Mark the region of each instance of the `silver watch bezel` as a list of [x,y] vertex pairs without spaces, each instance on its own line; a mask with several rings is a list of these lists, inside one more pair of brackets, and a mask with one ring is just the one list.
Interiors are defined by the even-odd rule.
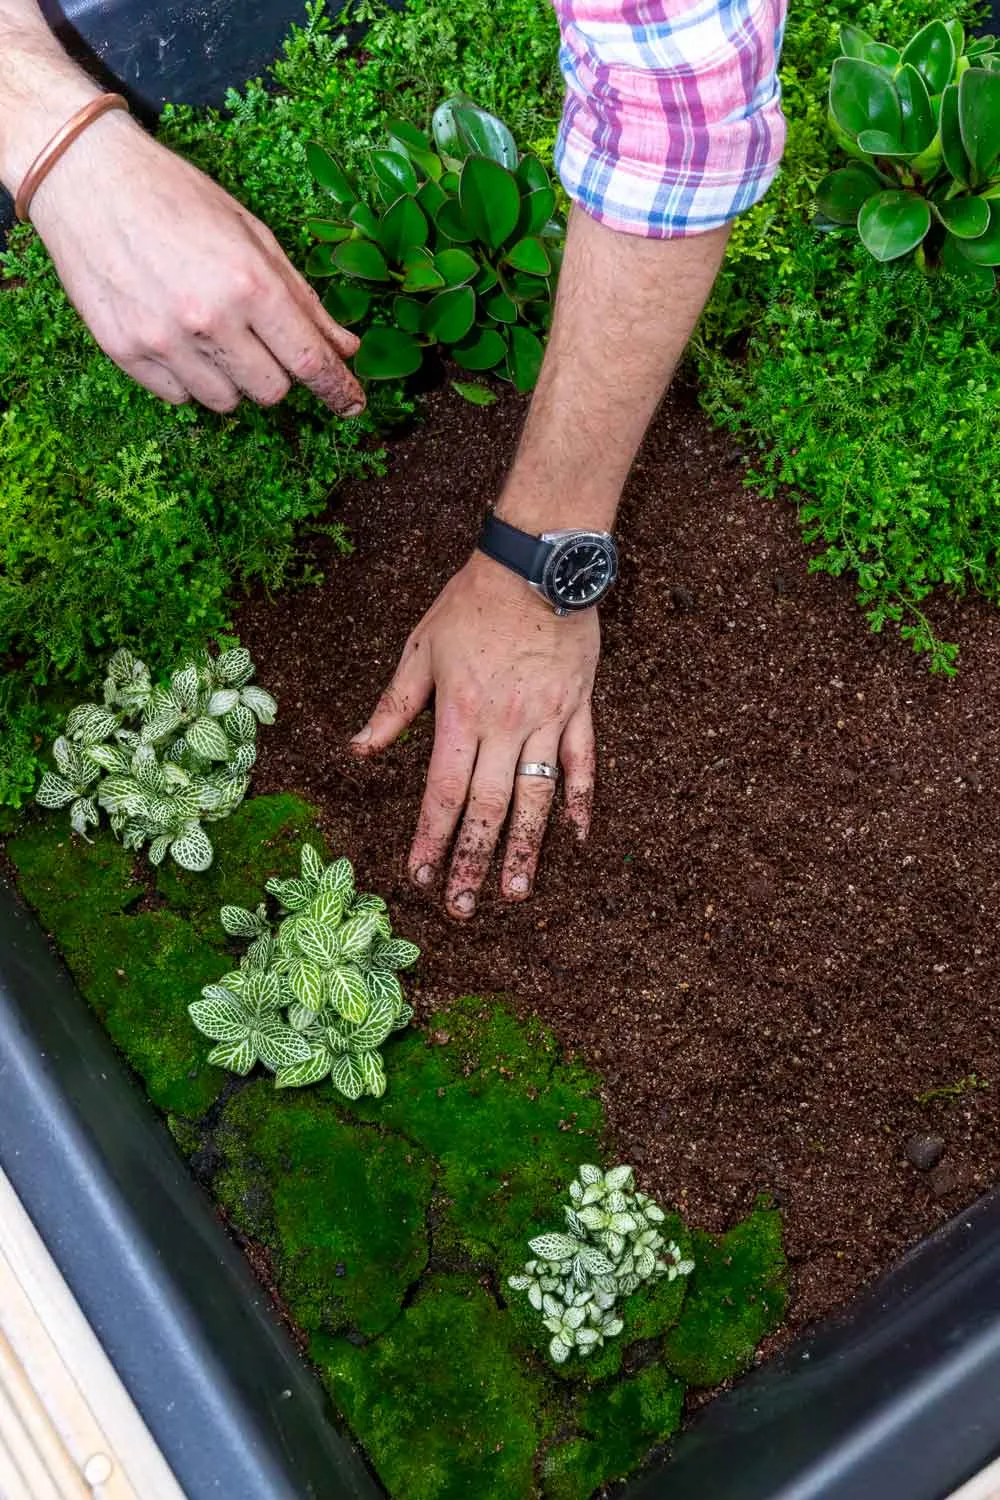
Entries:
[[[550,552],[546,560],[541,581],[534,586],[542,595],[559,616],[580,613],[598,606],[605,598],[617,579],[619,563],[618,549],[611,533],[587,528],[564,528],[540,534],[540,540],[552,544]],[[565,604],[555,595],[552,584],[552,577],[561,558],[573,546],[578,545],[582,540],[603,544],[608,554],[610,566],[609,576],[600,594],[595,598],[579,605]]]

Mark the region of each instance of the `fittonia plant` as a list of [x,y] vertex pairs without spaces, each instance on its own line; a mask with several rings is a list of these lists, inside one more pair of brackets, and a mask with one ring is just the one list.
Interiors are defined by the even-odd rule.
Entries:
[[343,857],[326,866],[308,843],[302,849],[300,878],[267,881],[266,889],[279,900],[283,916],[275,928],[263,902],[253,912],[233,905],[221,908],[221,922],[228,935],[251,940],[238,968],[206,988],[188,1010],[197,1028],[218,1043],[207,1060],[239,1074],[247,1074],[258,1061],[274,1073],[277,1087],[301,1087],[328,1078],[349,1099],[385,1093],[386,1077],[380,1049],[391,1032],[406,1026],[412,1015],[396,972],[415,963],[420,951],[414,944],[393,936],[385,902],[376,895],[356,893],[352,865]]
[[676,1244],[665,1241],[657,1226],[663,1223],[666,1215],[650,1197],[635,1190],[633,1170],[624,1164],[605,1172],[595,1165],[583,1165],[569,1189],[570,1201],[564,1208],[568,1232],[544,1234],[528,1242],[535,1258],[527,1262],[522,1273],[507,1278],[511,1289],[525,1293],[551,1335],[548,1352],[557,1364],[563,1364],[575,1350],[584,1359],[625,1328],[617,1303],[646,1281],[690,1275],[695,1262],[683,1258]]
[[100,808],[108,813],[111,828],[129,850],[148,844],[151,863],[159,865],[168,851],[179,866],[196,872],[208,868],[213,858],[212,845],[201,823],[226,818],[244,799],[256,759],[257,725],[273,723],[277,706],[272,696],[251,682],[255,669],[248,651],[238,647],[213,658],[207,652],[176,669],[166,685],[154,685],[146,664],[122,648],[109,660],[102,704],[84,703],[73,709],[52,749],[57,771],[44,774],[36,796],[40,805],[49,808],[69,807],[71,828],[82,836],[100,821]]

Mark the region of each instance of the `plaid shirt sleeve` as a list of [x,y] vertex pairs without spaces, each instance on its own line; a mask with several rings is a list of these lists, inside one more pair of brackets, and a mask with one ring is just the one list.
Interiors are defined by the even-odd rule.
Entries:
[[614,229],[651,238],[681,237],[718,228],[761,198],[777,171],[786,136],[777,73],[787,0],[554,0],[562,35],[560,61],[568,91],[555,155],[559,174],[569,196],[594,218]]

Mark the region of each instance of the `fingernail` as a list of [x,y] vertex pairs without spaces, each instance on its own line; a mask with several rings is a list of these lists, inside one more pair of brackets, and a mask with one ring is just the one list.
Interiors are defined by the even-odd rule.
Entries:
[[475,906],[475,897],[473,893],[469,891],[465,891],[460,893],[453,899],[452,904],[455,909],[464,915],[471,914]]
[[434,872],[431,866],[425,864],[417,869],[414,877],[417,883],[422,886],[429,886],[432,882],[434,878]]
[[360,745],[368,743],[372,737],[372,729],[370,725],[367,725],[353,737],[350,743]]
[[523,894],[527,892],[529,888],[529,881],[527,876],[520,874],[512,877],[509,882],[509,889],[512,893],[519,894]]
[[357,403],[345,409],[344,414],[348,418],[359,416],[365,409],[364,403]]

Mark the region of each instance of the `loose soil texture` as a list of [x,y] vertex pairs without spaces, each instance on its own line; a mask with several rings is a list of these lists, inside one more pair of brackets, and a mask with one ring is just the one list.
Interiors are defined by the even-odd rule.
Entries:
[[[424,947],[409,993],[423,1015],[467,993],[501,992],[523,1013],[533,1012],[600,1074],[618,1159],[634,1162],[644,1188],[706,1228],[722,1230],[768,1190],[784,1210],[794,1279],[789,1329],[827,1313],[905,1248],[1000,1177],[1000,1037],[996,1026],[1000,847],[994,801],[1000,684],[1000,617],[979,602],[940,606],[934,617],[941,634],[964,645],[958,679],[933,678],[898,638],[870,635],[847,582],[812,573],[792,507],[768,503],[744,487],[741,456],[728,439],[709,430],[689,392],[673,394],[657,418],[634,469],[621,513],[622,580],[603,610],[604,651],[595,696],[600,775],[592,836],[583,850],[554,825],[533,900],[511,907],[488,893],[473,923],[457,925],[407,883],[404,869],[434,729],[429,712],[379,761],[357,766],[343,750],[391,676],[408,631],[470,549],[484,508],[496,496],[522,424],[525,403],[509,393],[484,411],[443,390],[426,398],[423,425],[391,446],[388,474],[343,492],[335,507],[358,546],[350,560],[332,562],[324,587],[245,606],[238,627],[282,713],[264,737],[255,789],[298,791],[321,806],[331,846],[357,863],[359,880],[388,898],[397,930]],[[906,1148],[916,1136],[940,1136],[945,1151],[931,1168],[926,1153]]]

